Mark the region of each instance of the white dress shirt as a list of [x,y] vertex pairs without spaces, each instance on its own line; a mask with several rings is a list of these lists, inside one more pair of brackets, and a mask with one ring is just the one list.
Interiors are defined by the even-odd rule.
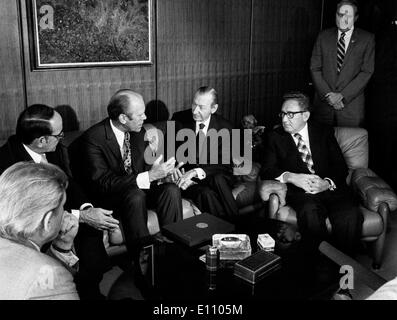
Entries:
[[[150,184],[149,173],[147,170],[146,172],[140,173],[138,175],[136,179],[137,185],[140,189],[150,189]],[[120,150],[122,156],[124,152],[123,148],[125,136],[125,132],[122,131],[117,128],[116,127],[112,122],[112,120],[110,120],[110,125],[114,134],[115,134]],[[133,148],[130,152],[134,152]]]
[[[351,40],[352,34],[354,29],[354,25],[349,31],[345,32],[344,43],[345,41],[345,53],[346,53]],[[340,38],[340,37],[342,33],[343,32],[338,29],[338,42]]]
[[[201,129],[204,134],[207,135],[209,125],[211,118],[211,114],[208,119],[205,121],[196,121],[196,127],[195,131],[196,135],[197,135],[200,129],[200,124],[204,124],[204,128],[202,129]],[[201,168],[194,168],[194,169],[197,174],[197,178],[200,180],[204,180],[202,179],[206,178],[206,174],[204,170]]]

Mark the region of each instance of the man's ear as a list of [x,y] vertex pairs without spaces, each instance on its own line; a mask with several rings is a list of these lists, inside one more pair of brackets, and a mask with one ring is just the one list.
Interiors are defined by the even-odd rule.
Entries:
[[47,138],[44,136],[40,136],[42,137],[37,138],[37,146],[41,148],[41,147],[47,143]]
[[309,111],[305,111],[307,112],[303,113],[304,120],[307,122],[309,120],[310,116],[310,112]]
[[211,114],[213,114],[217,111],[218,107],[218,104],[214,104],[216,105],[211,106]]
[[118,120],[121,124],[125,125],[126,123],[124,116],[124,114],[121,114],[118,116]]
[[47,212],[46,212],[43,219],[43,227],[46,232],[48,232],[50,229],[51,220],[54,213],[54,211],[52,210]]

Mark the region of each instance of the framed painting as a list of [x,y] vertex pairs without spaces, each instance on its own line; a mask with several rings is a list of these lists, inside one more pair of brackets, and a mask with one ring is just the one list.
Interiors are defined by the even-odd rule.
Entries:
[[52,69],[80,67],[116,66],[126,65],[152,64],[152,0],[28,0],[28,14],[30,30],[31,54],[33,69]]

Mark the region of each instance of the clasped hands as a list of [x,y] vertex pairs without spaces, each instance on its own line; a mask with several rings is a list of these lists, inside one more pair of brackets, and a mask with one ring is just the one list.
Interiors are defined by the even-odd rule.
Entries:
[[325,96],[327,103],[332,106],[335,110],[340,110],[344,109],[343,96],[341,93],[330,92],[325,95]]
[[319,176],[312,174],[294,174],[292,179],[291,180],[292,183],[298,187],[306,191],[306,193],[315,194],[328,190],[330,185],[328,181],[319,177]]

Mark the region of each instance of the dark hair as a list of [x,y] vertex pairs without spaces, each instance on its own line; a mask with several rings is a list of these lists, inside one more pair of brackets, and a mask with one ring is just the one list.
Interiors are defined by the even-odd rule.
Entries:
[[124,113],[124,110],[126,110],[130,102],[130,94],[135,94],[132,90],[128,89],[122,89],[118,91],[111,97],[111,98],[107,107],[108,114],[109,118],[113,120],[117,120],[119,116],[119,115]]
[[16,134],[21,141],[25,144],[30,144],[37,138],[47,135],[51,135],[53,130],[50,121],[53,117],[55,112],[54,109],[46,105],[40,104],[35,104],[30,106],[21,113],[17,121]]
[[356,1],[354,0],[341,0],[337,5],[336,11],[338,11],[341,6],[345,5],[349,5],[353,7],[355,17],[359,16],[358,15],[358,6]]
[[202,86],[196,91],[195,96],[197,95],[201,95],[209,93],[211,94],[213,99],[212,104],[213,105],[217,104],[218,99],[218,95],[215,89],[211,87],[207,86]]
[[293,100],[297,102],[299,105],[302,111],[310,111],[310,101],[308,96],[303,93],[299,92],[291,92],[284,94],[283,98],[284,102],[289,100]]

